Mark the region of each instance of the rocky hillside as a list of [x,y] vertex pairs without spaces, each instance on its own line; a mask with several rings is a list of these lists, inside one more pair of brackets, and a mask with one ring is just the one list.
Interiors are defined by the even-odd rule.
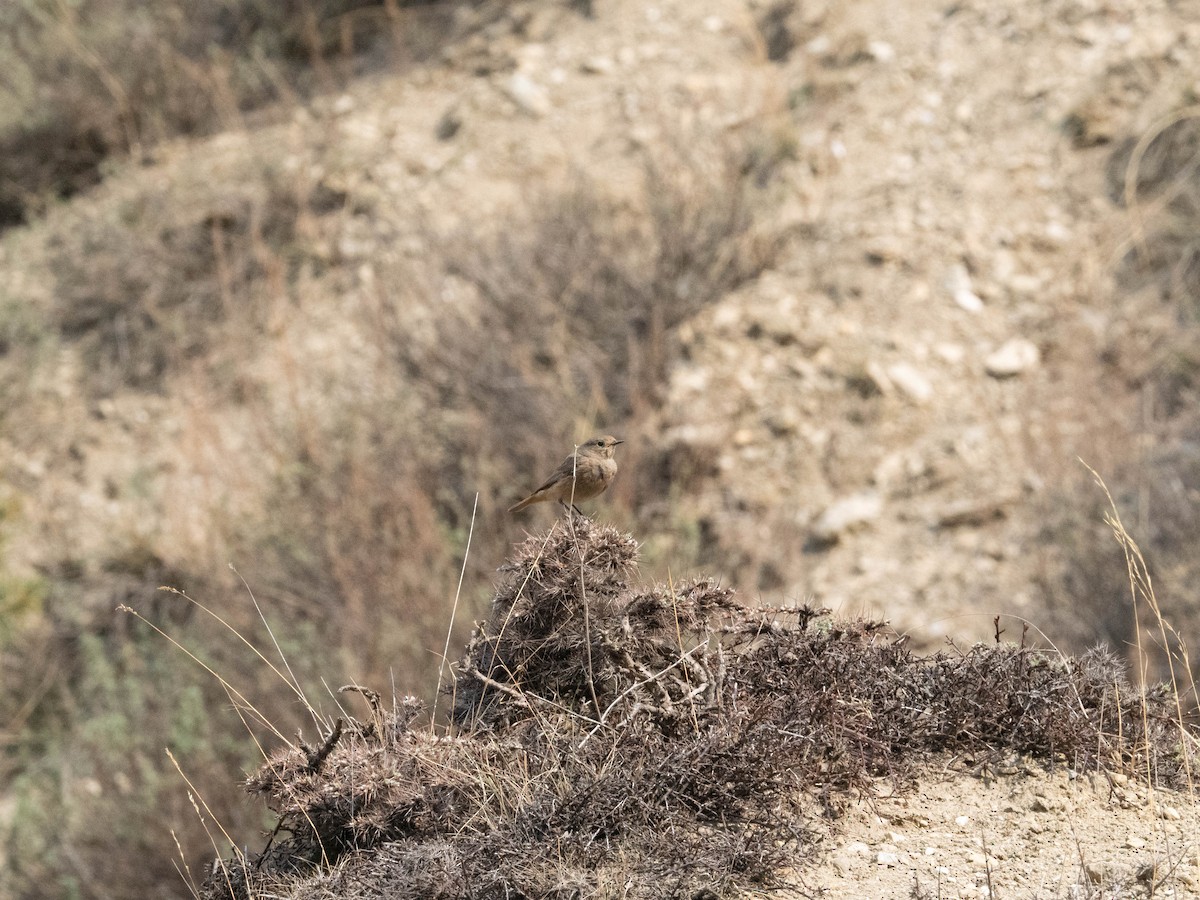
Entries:
[[[638,536],[646,575],[665,582],[717,572],[746,599],[777,606],[796,601],[886,620],[916,648],[1017,635],[1075,652],[1105,639],[1157,676],[1188,670],[1176,638],[1195,627],[1197,438],[1196,89],[1200,18],[1188,3],[953,3],[517,1],[364,7],[299,3],[291,28],[243,9],[245,21],[281,29],[282,68],[216,53],[127,51],[164,90],[134,92],[105,35],[51,12],[39,19],[78,69],[127,106],[92,103],[100,136],[141,129],[61,199],[5,189],[0,259],[0,659],[5,685],[0,826],[14,896],[187,894],[170,865],[176,828],[192,862],[211,853],[164,746],[174,748],[215,815],[235,831],[256,827],[229,775],[262,759],[229,712],[230,694],[140,621],[113,611],[126,602],[262,705],[285,734],[306,722],[283,685],[220,624],[281,644],[313,698],[349,681],[432,694],[450,624],[457,641],[487,605],[498,564],[552,512],[504,513],[579,441],[599,431],[620,435],[620,475],[595,512]],[[1104,518],[1110,502],[1080,459],[1102,476],[1149,565],[1158,606],[1134,608],[1124,554]],[[165,98],[168,87],[205,85],[191,136],[121,111]],[[132,835],[96,834],[92,821],[128,821]],[[255,104],[237,102],[239,85],[263,82]]]

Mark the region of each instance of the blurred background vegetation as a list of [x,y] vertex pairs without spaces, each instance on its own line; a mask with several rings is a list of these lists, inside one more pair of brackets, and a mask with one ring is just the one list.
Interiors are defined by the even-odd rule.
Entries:
[[0,56],[5,62],[0,79],[0,226],[18,224],[43,211],[52,199],[68,197],[101,181],[105,160],[112,156],[141,158],[163,140],[183,135],[202,135],[241,124],[245,115],[280,101],[298,101],[318,90],[331,90],[351,76],[403,60],[416,63],[437,51],[449,25],[443,4],[397,0],[216,0],[200,3],[140,3],[133,0],[15,0],[0,7]]
[[[0,734],[0,894],[19,898],[189,896],[177,869],[228,851],[208,844],[218,821],[236,837],[272,828],[242,797],[235,778],[262,758],[247,732],[271,741],[261,723],[239,728],[236,700],[147,623],[177,637],[289,733],[312,726],[286,687],[209,612],[266,649],[272,644],[249,596],[253,590],[308,696],[322,699],[347,680],[431,696],[461,567],[466,566],[464,610],[480,611],[512,533],[470,528],[496,514],[594,428],[626,436],[652,433],[672,365],[684,354],[678,326],[772,267],[798,233],[777,218],[782,169],[796,160],[795,136],[766,122],[702,137],[683,126],[639,147],[619,186],[589,171],[532,188],[505,214],[444,220],[412,203],[407,232],[372,237],[386,252],[357,255],[349,238],[376,225],[388,200],[348,187],[355,161],[341,157],[329,101],[356,79],[409,72],[458,52],[476,64],[504,35],[528,30],[539,6],[586,17],[592,4],[215,0],[203,3],[114,0],[17,0],[0,6],[0,264],[0,447]],[[1120,289],[1166,323],[1103,357],[1113,380],[1143,393],[1157,431],[1139,453],[1113,453],[1114,493],[1135,524],[1165,595],[1185,592],[1200,573],[1196,534],[1198,337],[1196,128],[1183,119],[1150,147],[1141,196],[1158,201],[1148,235],[1119,265]],[[1045,499],[1040,567],[1044,601],[1070,646],[1131,641],[1124,562],[1101,523],[1101,503],[1080,478]],[[732,578],[738,557],[662,500],[714,467],[713,459],[649,440],[629,442],[605,515],[646,532],[671,531],[674,571],[698,564]],[[299,121],[305,144],[265,153],[254,131]],[[769,59],[790,5],[780,2],[759,18]],[[246,134],[246,145],[209,144],[207,160],[187,156],[180,140]],[[1113,145],[1114,174],[1134,150],[1134,141]],[[1181,631],[1200,623],[1193,609],[1173,612]],[[180,759],[186,783],[162,749]]]

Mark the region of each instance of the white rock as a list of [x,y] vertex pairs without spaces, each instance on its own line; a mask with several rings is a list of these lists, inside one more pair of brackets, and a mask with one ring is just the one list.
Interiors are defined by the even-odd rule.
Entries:
[[1045,241],[1054,247],[1058,247],[1069,241],[1071,234],[1070,230],[1060,222],[1056,221],[1050,221],[1044,226],[1043,235]]
[[867,49],[868,54],[876,61],[882,63],[888,63],[895,59],[896,52],[893,46],[887,42],[880,40],[876,40],[868,42]]
[[974,313],[979,312],[983,309],[984,304],[981,298],[971,290],[966,288],[955,291],[953,294],[953,298],[956,304],[965,311]]
[[587,74],[606,74],[611,72],[615,69],[615,64],[611,57],[604,56],[594,56],[586,59],[580,64],[581,71]]
[[814,56],[820,56],[824,55],[830,51],[832,47],[832,40],[827,34],[821,34],[807,43],[804,48],[807,53]]
[[965,350],[960,344],[947,342],[942,342],[934,346],[934,353],[945,362],[954,365],[959,363],[965,358]]
[[677,391],[686,394],[702,394],[709,389],[711,370],[699,365],[680,364],[676,369],[672,376],[671,386],[673,391]]
[[544,88],[535,82],[526,74],[518,71],[510,77],[505,87],[505,91],[518,107],[528,114],[540,117],[549,112],[551,106],[549,96]]
[[901,362],[893,364],[886,369],[886,373],[893,384],[911,399],[918,403],[924,403],[932,397],[934,391],[932,385],[924,375],[914,367],[906,363]]
[[813,526],[813,534],[818,540],[830,542],[837,540],[839,536],[848,531],[866,524],[878,518],[882,510],[882,498],[874,492],[866,492],[849,496],[835,502],[824,511]]
[[1012,377],[1036,366],[1040,360],[1040,352],[1035,344],[1025,338],[1015,338],[1009,340],[985,359],[984,363],[986,372],[993,377],[1000,378]]
[[955,303],[968,312],[980,312],[983,308],[983,301],[974,291],[970,275],[963,263],[956,263],[948,271],[944,280],[944,286],[951,295]]
[[918,478],[927,470],[927,464],[917,451],[910,448],[892,452],[881,459],[872,472],[872,483],[878,487],[885,490],[908,479]]
[[865,369],[867,375],[881,394],[888,395],[892,392],[893,386],[892,382],[886,370],[881,364],[873,360],[866,364]]
[[894,867],[899,864],[899,855],[893,852],[881,851],[876,854],[876,861],[879,866]]

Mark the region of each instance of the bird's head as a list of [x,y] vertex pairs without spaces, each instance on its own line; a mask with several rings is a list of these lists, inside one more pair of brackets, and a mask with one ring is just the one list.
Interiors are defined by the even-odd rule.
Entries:
[[580,445],[579,450],[581,454],[598,456],[604,458],[611,458],[614,454],[615,447],[624,442],[610,435],[593,438]]

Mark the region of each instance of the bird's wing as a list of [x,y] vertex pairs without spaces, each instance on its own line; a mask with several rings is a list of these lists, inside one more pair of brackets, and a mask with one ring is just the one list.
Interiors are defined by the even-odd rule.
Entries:
[[574,455],[567,457],[554,471],[545,482],[534,491],[531,496],[539,493],[551,487],[562,479],[571,477],[578,467]]

